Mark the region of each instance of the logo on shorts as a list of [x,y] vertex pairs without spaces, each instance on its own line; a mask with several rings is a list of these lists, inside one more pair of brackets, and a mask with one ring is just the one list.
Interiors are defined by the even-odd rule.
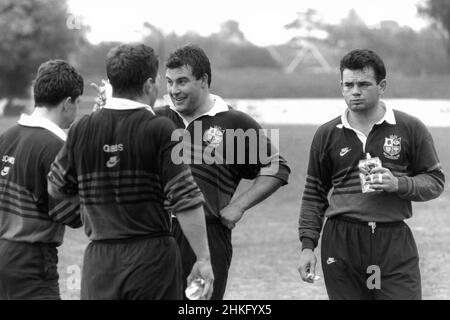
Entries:
[[336,262],[338,261],[333,257],[329,257],[327,260],[327,264],[329,265]]
[[384,155],[387,158],[393,160],[398,160],[400,156],[401,148],[401,137],[397,137],[396,135],[390,135],[389,137],[385,137],[385,142],[383,147]]
[[211,146],[215,148],[218,147],[223,140],[223,136],[224,130],[217,126],[213,126],[215,127],[211,127],[207,130],[205,132],[203,136],[203,140],[206,144]]

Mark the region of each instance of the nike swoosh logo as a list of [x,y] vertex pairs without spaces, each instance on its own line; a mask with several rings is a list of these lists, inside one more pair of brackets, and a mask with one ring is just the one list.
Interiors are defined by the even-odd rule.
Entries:
[[343,149],[341,149],[340,156],[342,157],[346,155],[347,153],[351,151],[351,149],[347,148]]
[[107,167],[110,168],[111,168],[117,165],[120,161],[120,159],[113,161],[111,161],[111,158],[106,164]]
[[336,262],[336,260],[334,259],[328,259],[327,262],[328,265]]

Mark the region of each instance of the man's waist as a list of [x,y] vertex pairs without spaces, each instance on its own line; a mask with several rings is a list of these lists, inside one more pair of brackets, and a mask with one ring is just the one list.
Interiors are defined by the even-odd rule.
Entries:
[[127,243],[132,242],[149,239],[165,237],[171,237],[172,233],[169,231],[161,231],[159,232],[155,232],[147,234],[131,235],[125,237],[115,238],[100,238],[90,240],[93,242],[100,243]]
[[372,221],[373,219],[366,220],[360,219],[343,214],[338,214],[340,215],[334,215],[328,218],[328,219],[333,220],[337,220],[352,223],[364,225],[375,225],[378,227],[392,227],[401,226],[405,224],[403,220],[391,221]]

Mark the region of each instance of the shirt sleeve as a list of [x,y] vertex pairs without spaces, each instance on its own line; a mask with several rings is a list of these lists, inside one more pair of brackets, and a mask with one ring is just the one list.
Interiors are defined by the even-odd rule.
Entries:
[[331,164],[325,155],[322,154],[319,143],[320,140],[317,133],[316,134],[311,145],[305,186],[304,191],[302,196],[299,223],[299,238],[302,243],[302,249],[308,248],[313,249],[317,246],[323,224],[325,212],[329,205],[327,196],[331,186],[330,172],[329,168]]
[[[73,203],[66,200],[60,200],[56,199],[49,195],[48,198],[48,213],[51,219],[59,223],[75,228],[81,227],[82,223],[81,222],[80,212],[78,203]],[[58,147],[54,146],[49,147],[53,149],[43,153],[44,155],[43,164],[45,167],[45,172],[48,174],[52,166],[52,162],[54,161],[55,157],[58,153],[61,146],[60,144]],[[48,180],[47,183],[51,183]]]
[[400,177],[398,180],[398,196],[403,199],[413,201],[427,201],[438,197],[443,192],[445,183],[445,176],[437,154],[431,134],[424,124],[420,123],[416,127],[417,134],[415,139],[416,143],[413,145],[412,156],[412,165],[413,175]]
[[156,129],[158,133],[152,136],[158,138],[157,144],[160,145],[159,158],[159,162],[160,174],[165,196],[164,207],[169,213],[176,214],[188,210],[194,209],[202,206],[205,201],[203,196],[193,177],[190,169],[187,164],[181,163],[172,158],[172,152],[175,146],[180,142],[171,140],[172,133],[175,129],[175,125],[167,118],[160,118],[154,121],[157,122]]
[[75,204],[69,201],[65,200],[57,200],[49,196],[49,216],[56,222],[61,223],[70,227],[74,228],[78,228],[82,226],[82,223],[80,213],[80,208],[79,204]]
[[[248,179],[253,179],[259,176],[271,176],[282,180],[284,184],[287,184],[291,170],[286,160],[279,152],[279,131],[275,130],[263,129],[258,122],[249,116],[242,113],[239,120],[241,128],[235,130],[235,141],[234,145],[235,149],[235,163],[238,163],[237,168],[243,178]],[[239,141],[244,141],[245,138],[245,159],[244,164],[240,165],[241,161],[239,152],[243,152],[238,149],[240,145]],[[240,134],[244,135],[244,139],[238,135]],[[252,140],[253,134],[257,138]]]
[[78,185],[73,153],[73,141],[74,133],[77,127],[76,125],[73,125],[69,131],[67,139],[62,148],[51,165],[49,174],[48,175],[48,182],[51,186],[53,191],[53,196],[61,198],[78,194]]

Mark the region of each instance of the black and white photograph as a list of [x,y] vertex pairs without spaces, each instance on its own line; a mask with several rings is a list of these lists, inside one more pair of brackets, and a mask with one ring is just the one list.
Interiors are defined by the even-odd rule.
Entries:
[[[352,0],[281,0],[277,1],[159,0],[0,0],[0,300],[178,300],[172,312],[184,319],[243,316],[267,318],[277,313],[275,301],[310,300],[450,300],[450,192],[447,178],[450,157],[450,0],[382,0],[367,2]],[[225,301],[205,307],[193,300]]]

